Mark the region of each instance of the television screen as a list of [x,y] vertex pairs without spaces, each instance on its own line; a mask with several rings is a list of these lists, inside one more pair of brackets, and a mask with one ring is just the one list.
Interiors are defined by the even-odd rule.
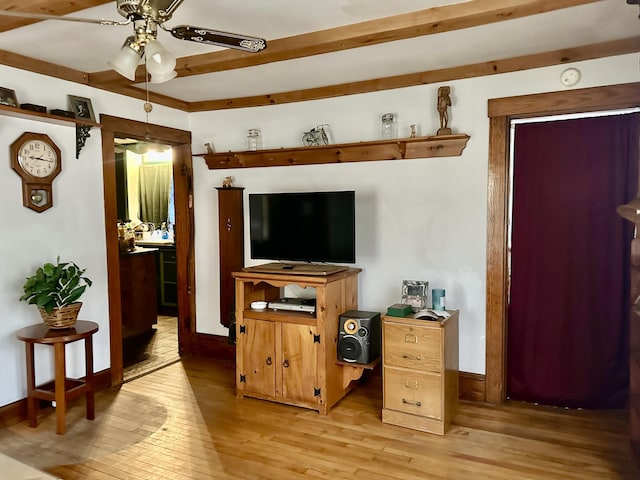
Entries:
[[333,192],[280,193],[249,194],[250,240],[251,258],[288,261],[355,263],[355,191],[339,191]]

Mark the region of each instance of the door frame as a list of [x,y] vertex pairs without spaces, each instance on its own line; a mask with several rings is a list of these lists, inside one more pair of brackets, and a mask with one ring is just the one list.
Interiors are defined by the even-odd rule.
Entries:
[[191,132],[102,114],[100,118],[102,139],[105,227],[107,258],[111,375],[111,385],[120,385],[123,381],[122,320],[121,312],[119,255],[117,225],[117,204],[115,146],[115,138],[130,138],[168,145],[173,147],[173,170],[176,223],[174,231],[176,247],[178,295],[178,350],[181,356],[192,353],[195,331],[195,284],[193,232],[194,228]]
[[490,121],[489,141],[487,229],[486,324],[486,360],[485,391],[486,401],[494,403],[504,402],[506,398],[506,354],[508,290],[508,229],[509,181],[510,177],[509,164],[510,123],[512,119],[640,107],[640,82],[565,91],[492,99],[488,100],[488,114]]

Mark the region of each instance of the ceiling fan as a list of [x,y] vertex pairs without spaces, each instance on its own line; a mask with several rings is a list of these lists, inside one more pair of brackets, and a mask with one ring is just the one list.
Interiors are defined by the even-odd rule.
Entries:
[[21,12],[10,10],[0,10],[0,15],[47,20],[60,20],[114,26],[133,24],[134,34],[127,38],[118,54],[108,62],[113,69],[131,81],[135,81],[135,71],[144,54],[146,67],[151,76],[150,83],[163,83],[177,76],[175,69],[176,58],[168,52],[157,39],[158,27],[170,33],[173,37],[184,40],[236,49],[255,53],[265,49],[267,45],[264,39],[244,35],[185,25],[167,27],[163,24],[170,20],[176,9],[182,4],[183,0],[116,0],[117,12],[127,20],[123,21],[104,20]]

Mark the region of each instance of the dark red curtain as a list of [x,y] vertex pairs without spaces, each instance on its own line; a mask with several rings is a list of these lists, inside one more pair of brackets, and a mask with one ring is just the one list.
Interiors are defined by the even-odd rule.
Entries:
[[625,406],[628,392],[629,266],[629,248],[634,226],[616,214],[616,207],[636,197],[638,186],[638,146],[640,113],[516,125],[515,129],[510,298],[508,315],[507,378],[509,398],[567,407],[598,408],[619,408]]

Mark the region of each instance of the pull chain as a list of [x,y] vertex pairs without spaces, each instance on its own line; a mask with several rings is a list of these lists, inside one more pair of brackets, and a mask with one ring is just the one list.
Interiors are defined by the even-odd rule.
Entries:
[[153,110],[153,105],[149,101],[148,77],[147,66],[147,59],[145,53],[145,82],[146,102],[144,103],[144,107],[146,119],[146,127],[145,140],[150,140],[149,125],[149,113]]

